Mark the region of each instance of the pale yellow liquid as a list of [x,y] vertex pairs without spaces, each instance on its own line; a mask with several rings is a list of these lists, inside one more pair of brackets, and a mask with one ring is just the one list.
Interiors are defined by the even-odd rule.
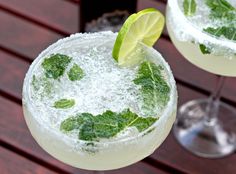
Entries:
[[[83,169],[94,170],[109,170],[121,168],[137,162],[153,153],[156,148],[158,148],[168,135],[174,122],[176,116],[177,98],[177,94],[174,79],[168,66],[156,51],[150,48],[151,52],[149,57],[153,56],[153,62],[164,62],[164,66],[168,69],[167,75],[171,88],[170,100],[166,107],[167,108],[156,123],[154,123],[153,128],[145,134],[139,134],[133,137],[131,136],[126,139],[121,139],[100,144],[95,142],[95,150],[97,147],[97,151],[93,152],[84,151],[81,142],[77,139],[72,139],[66,135],[62,134],[59,130],[54,130],[46,123],[37,118],[38,115],[37,110],[41,109],[33,107],[32,103],[34,102],[29,96],[31,74],[33,69],[34,65],[31,66],[29,71],[26,76],[23,89],[23,108],[25,120],[32,135],[40,146],[51,155],[57,159],[69,165]],[[57,43],[53,45],[57,48],[58,45],[62,46],[63,43]],[[40,57],[35,60],[34,64],[38,64],[35,62],[39,61]],[[47,49],[45,53],[52,51]],[[75,40],[77,38],[72,38],[71,40]],[[70,43],[70,39],[66,41]]]
[[[232,56],[228,58],[224,56],[219,56],[211,54],[204,54],[201,52],[198,44],[191,43],[190,41],[180,41],[176,36],[173,31],[176,28],[173,28],[173,24],[171,25],[167,19],[166,21],[167,27],[169,35],[171,39],[175,46],[182,55],[189,61],[193,64],[209,72],[220,75],[227,76],[232,76],[232,77],[236,76],[236,56]],[[169,10],[170,10],[167,6],[167,18],[169,17]]]
[[24,111],[24,116],[28,127],[32,135],[39,145],[52,156],[69,165],[83,169],[94,170],[109,170],[121,168],[137,162],[153,153],[155,149],[159,147],[165,139],[169,133],[174,122],[176,114],[176,110],[166,119],[159,120],[156,129],[148,134],[133,140],[126,142],[118,142],[112,145],[108,145],[98,152],[94,153],[82,153],[78,151],[71,149],[71,146],[64,141],[44,129],[40,128],[40,126],[31,114],[26,107],[23,107]]

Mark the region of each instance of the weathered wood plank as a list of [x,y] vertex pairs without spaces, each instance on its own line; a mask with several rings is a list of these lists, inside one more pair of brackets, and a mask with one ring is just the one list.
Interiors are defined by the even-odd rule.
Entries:
[[0,32],[1,33],[0,38],[0,45],[4,45],[3,46],[11,49],[33,59],[44,49],[50,44],[61,38],[61,35],[56,34],[41,27],[39,27],[21,19],[4,12],[0,11],[0,19],[1,23]]
[[14,56],[6,53],[2,51],[2,53],[0,50],[0,90],[4,91],[4,92],[9,94],[20,99],[21,99],[21,97],[23,82],[24,77],[29,66],[29,63],[26,62],[22,60],[18,59]]
[[4,148],[0,147],[0,168],[1,174],[34,174],[56,174],[56,172],[54,172],[46,168],[27,159]]
[[73,3],[63,0],[39,0],[41,1],[35,0],[25,0],[21,1],[17,0],[1,0],[0,2],[0,6],[16,12],[21,14],[25,16],[28,16],[38,21],[58,29],[60,30],[64,30],[65,32],[72,33],[78,32],[79,22],[78,16],[79,12],[79,7],[77,4]]

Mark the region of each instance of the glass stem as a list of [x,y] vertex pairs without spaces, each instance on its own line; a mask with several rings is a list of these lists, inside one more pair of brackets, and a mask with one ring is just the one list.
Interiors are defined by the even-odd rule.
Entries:
[[218,79],[217,84],[209,99],[209,101],[208,105],[206,109],[207,118],[206,119],[206,124],[210,125],[214,125],[216,123],[218,119],[217,120],[219,110],[220,98],[221,92],[225,81],[225,77],[222,76],[218,76]]

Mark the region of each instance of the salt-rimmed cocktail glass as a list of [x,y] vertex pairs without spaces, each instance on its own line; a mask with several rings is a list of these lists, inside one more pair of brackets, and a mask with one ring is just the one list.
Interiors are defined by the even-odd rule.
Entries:
[[[66,50],[70,50],[79,54],[83,54],[88,51],[87,46],[94,49],[90,51],[97,51],[97,49],[105,49],[103,54],[110,55],[108,59],[113,59],[111,55],[113,45],[117,34],[110,32],[99,32],[101,33],[87,34],[76,34],[64,39],[62,39],[50,46],[37,57],[30,67],[25,77],[23,89],[23,101],[24,117],[32,135],[41,147],[50,154],[56,158],[72,166],[84,169],[98,171],[115,169],[127,166],[141,160],[152,153],[165,139],[169,133],[175,119],[177,102],[177,93],[174,79],[169,66],[158,52],[152,48],[143,45],[143,50],[142,55],[157,65],[162,65],[166,80],[170,88],[169,100],[158,119],[154,124],[144,131],[134,136],[130,136],[125,138],[117,139],[113,141],[99,142],[93,142],[92,145],[86,141],[75,139],[64,134],[57,128],[56,124],[53,126],[47,122],[47,118],[50,117],[46,110],[38,106],[35,102],[32,96],[32,79],[35,72],[35,68],[41,64],[43,59],[53,53],[60,52],[65,52]],[[89,59],[94,59],[91,53],[91,57],[86,57]]]
[[[168,0],[166,15],[167,15],[167,28],[171,39],[175,46],[186,59],[195,65],[209,72],[219,75],[218,83],[216,88],[208,99],[198,99],[190,101],[182,105],[179,110],[177,120],[174,127],[174,132],[176,137],[180,144],[190,151],[199,156],[211,158],[215,158],[225,156],[234,152],[236,147],[235,120],[236,112],[235,108],[220,101],[220,93],[224,83],[225,78],[224,76],[236,77],[236,42],[232,40],[229,40],[223,37],[219,38],[204,32],[201,25],[210,26],[204,15],[210,11],[204,10],[204,5],[206,1],[197,0],[197,5],[203,5],[197,7],[199,12],[198,16],[194,18],[199,22],[197,23],[192,21],[183,14],[183,0]],[[204,55],[200,48],[200,45],[210,47],[213,51]]]

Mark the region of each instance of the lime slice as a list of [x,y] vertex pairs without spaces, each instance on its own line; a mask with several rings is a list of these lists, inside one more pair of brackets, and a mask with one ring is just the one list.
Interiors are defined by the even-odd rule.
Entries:
[[153,46],[153,45],[157,40],[160,36],[164,26],[164,16],[157,10],[153,8],[149,8],[141,11],[137,13],[131,15],[125,22],[119,32],[114,45],[112,54],[114,58],[118,63],[119,65],[124,66],[133,66],[131,65],[138,63],[141,58],[136,54],[132,56],[132,52],[136,51],[139,46],[139,43],[148,45],[149,46]]

